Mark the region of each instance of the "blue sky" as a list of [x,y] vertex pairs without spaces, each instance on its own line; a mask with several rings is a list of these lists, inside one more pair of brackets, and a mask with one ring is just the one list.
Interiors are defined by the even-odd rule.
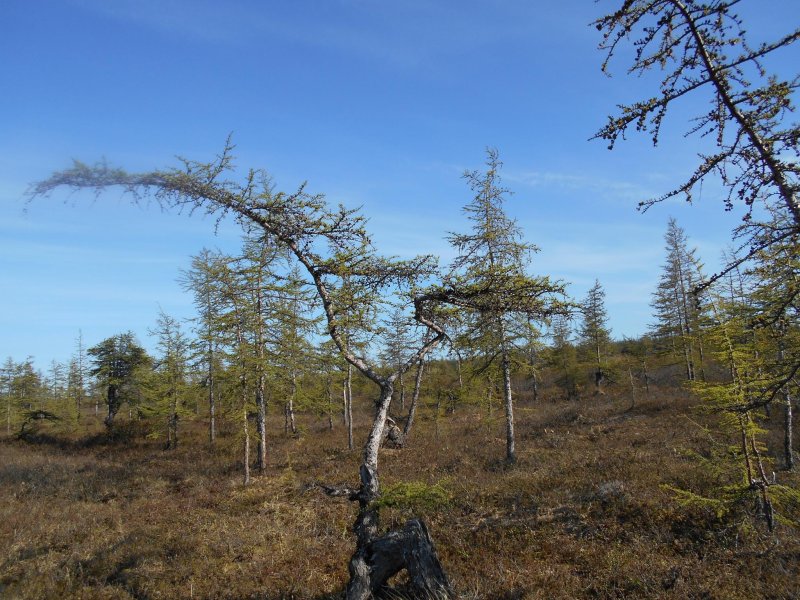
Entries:
[[[610,153],[602,141],[588,141],[616,105],[654,92],[653,80],[626,77],[624,60],[616,61],[611,79],[600,72],[599,33],[588,24],[616,2],[583,0],[541,3],[518,0],[449,1],[301,0],[290,2],[178,0],[6,0],[0,7],[0,271],[0,358],[34,355],[39,366],[70,358],[79,329],[88,345],[130,328],[145,342],[160,309],[183,319],[192,316],[191,300],[175,281],[191,256],[205,246],[236,251],[239,232],[225,224],[215,237],[213,222],[132,206],[112,193],[97,199],[64,193],[26,206],[23,196],[28,184],[68,165],[72,157],[89,162],[102,158],[134,170],[174,165],[176,154],[200,160],[212,158],[232,131],[240,167],[266,167],[281,188],[290,189],[308,179],[309,189],[350,206],[362,206],[380,251],[405,256],[429,252],[450,259],[446,233],[467,228],[460,211],[470,195],[460,173],[482,167],[487,145],[500,149],[504,181],[514,192],[506,208],[540,250],[530,270],[570,281],[570,294],[581,299],[597,277],[606,289],[610,324],[615,337],[643,334],[650,319],[649,303],[663,257],[662,238],[668,218],[674,215],[712,271],[740,215],[724,212],[719,190],[711,181],[693,207],[677,200],[638,214],[636,202],[668,191],[693,169],[698,141],[682,137],[688,126],[684,117],[703,108],[701,97],[689,100],[668,119],[661,146],[654,149],[646,138],[633,136]],[[746,15],[753,40],[770,37],[800,22],[800,3],[786,0],[751,0]],[[797,46],[774,60],[783,73],[800,63]]]

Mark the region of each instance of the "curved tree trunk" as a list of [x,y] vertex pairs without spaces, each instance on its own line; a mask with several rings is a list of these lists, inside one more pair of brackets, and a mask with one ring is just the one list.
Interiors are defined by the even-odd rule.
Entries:
[[448,599],[453,596],[452,589],[439,561],[432,541],[425,525],[420,520],[411,520],[401,528],[379,536],[379,509],[374,502],[380,497],[380,487],[378,477],[378,455],[393,390],[392,381],[382,384],[374,422],[364,449],[364,458],[360,470],[360,488],[348,494],[350,499],[358,502],[359,510],[353,529],[357,538],[356,550],[349,563],[350,578],[346,592],[346,600],[370,600],[374,594],[386,586],[389,579],[404,569],[408,571],[410,591],[415,597],[423,598],[434,595]]

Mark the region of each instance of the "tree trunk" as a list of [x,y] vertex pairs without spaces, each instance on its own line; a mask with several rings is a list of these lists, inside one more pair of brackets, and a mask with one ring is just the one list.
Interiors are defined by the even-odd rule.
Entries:
[[212,446],[215,444],[216,436],[216,411],[213,384],[209,384],[209,441]]
[[631,404],[629,410],[631,410],[635,407],[636,399],[635,387],[634,378],[632,373],[632,369],[629,367],[628,372],[629,370],[629,376],[631,388]]
[[213,370],[211,366],[209,366],[208,379],[208,391],[209,413],[209,442],[212,447],[215,443],[216,437],[216,408],[214,390],[215,382],[213,376]]
[[517,459],[515,448],[514,417],[513,414],[513,404],[511,384],[510,361],[507,351],[503,350],[502,359],[503,383],[504,387],[504,401],[506,421],[506,443],[507,441],[506,461],[510,464],[514,464]]
[[114,419],[120,407],[119,391],[117,385],[109,385],[107,389],[107,401],[108,413],[103,423],[109,428],[113,425]]
[[289,423],[290,428],[293,435],[297,435],[297,430],[295,417],[294,404],[294,400],[297,393],[297,389],[296,372],[292,370],[292,384],[291,393],[287,407]]
[[266,415],[266,407],[264,385],[264,376],[262,372],[259,376],[256,386],[257,421],[256,422],[258,438],[257,455],[256,463],[259,473],[265,473],[267,462]]
[[600,344],[599,339],[596,343],[596,360],[597,366],[595,374],[596,395],[604,395],[602,388],[602,383],[605,377],[602,367],[601,362],[601,355]]
[[784,451],[786,470],[792,471],[794,467],[793,444],[793,423],[792,425],[793,413],[792,400],[789,394],[784,391],[785,414],[784,433]]
[[462,359],[459,351],[456,352],[457,362],[457,368],[458,376],[459,390],[463,390],[463,384],[462,363]]
[[361,484],[357,492],[350,495],[350,499],[359,501],[359,510],[353,529],[357,537],[356,550],[349,563],[350,578],[346,592],[346,600],[371,600],[377,592],[386,587],[388,580],[403,569],[408,571],[410,591],[413,597],[422,598],[434,596],[448,598],[453,597],[452,589],[440,563],[427,529],[421,521],[411,520],[402,528],[379,536],[379,510],[375,503],[380,495],[378,476],[378,454],[393,391],[391,381],[381,385],[381,395],[376,407],[376,414],[364,451],[364,458],[360,470]]
[[248,426],[248,415],[246,403],[243,409],[243,423],[244,445],[243,460],[244,458],[244,485],[248,485],[250,482],[250,444]]
[[346,382],[343,382],[342,391],[342,423],[346,428],[348,423],[347,400],[347,389]]
[[424,366],[424,359],[418,362],[415,380],[415,385],[407,420],[406,421],[403,432],[403,438],[406,444],[407,442],[409,433],[413,425],[414,420],[419,398]]
[[328,407],[328,426],[330,431],[334,430],[333,429],[333,398],[332,381],[329,379],[327,383]]
[[170,413],[168,419],[168,430],[167,449],[171,450],[177,448],[177,437],[178,415],[178,402],[177,393],[173,391],[171,395]]
[[399,392],[400,406],[401,412],[405,412],[405,389],[403,373],[401,372],[399,376],[399,385],[400,389]]
[[345,382],[345,406],[347,426],[348,444],[348,449],[353,451],[354,447],[352,413],[352,366],[348,364],[347,375]]

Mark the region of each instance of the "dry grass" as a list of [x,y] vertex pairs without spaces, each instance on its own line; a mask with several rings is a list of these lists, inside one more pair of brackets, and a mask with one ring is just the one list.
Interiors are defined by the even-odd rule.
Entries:
[[[657,396],[626,412],[628,401],[611,397],[518,407],[518,466],[504,468],[502,426],[467,407],[435,422],[424,410],[408,449],[383,451],[381,469],[383,486],[405,481],[442,485],[450,501],[418,503],[412,508],[427,520],[443,562],[463,598],[798,598],[800,545],[796,531],[780,529],[777,542],[756,532],[748,533],[701,510],[679,507],[661,483],[700,489],[715,482],[682,452],[688,447],[703,453],[708,444],[707,435],[688,420],[691,401]],[[306,433],[298,439],[284,437],[274,418],[268,471],[243,488],[233,441],[223,441],[214,453],[206,447],[200,423],[190,426],[178,451],[164,452],[157,443],[138,440],[128,444],[24,443],[10,440],[0,445],[0,597],[15,598],[338,598],[344,586],[353,540],[350,532],[354,506],[323,496],[315,483],[354,483],[359,455],[345,451],[342,426],[329,433],[321,422],[306,421]],[[385,525],[403,522],[413,510],[396,505],[383,511]]]

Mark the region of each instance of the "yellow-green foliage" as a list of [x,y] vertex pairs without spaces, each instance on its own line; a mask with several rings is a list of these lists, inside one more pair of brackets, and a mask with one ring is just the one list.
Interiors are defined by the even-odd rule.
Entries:
[[705,497],[687,490],[680,489],[674,486],[663,484],[661,488],[672,493],[681,506],[703,508],[713,511],[717,518],[723,518],[729,511],[729,506],[723,501],[718,499]]
[[380,507],[408,509],[421,512],[444,508],[449,505],[452,499],[452,495],[444,486],[443,481],[432,485],[419,481],[403,482],[387,486],[375,504]]

